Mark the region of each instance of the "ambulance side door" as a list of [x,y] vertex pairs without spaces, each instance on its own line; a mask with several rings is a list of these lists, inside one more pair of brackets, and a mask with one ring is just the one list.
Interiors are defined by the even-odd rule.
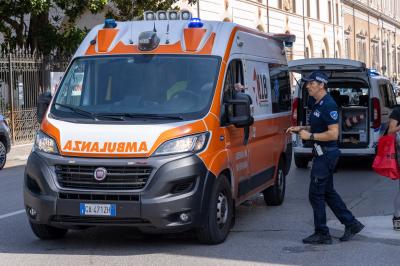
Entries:
[[275,169],[275,162],[278,150],[277,135],[277,125],[272,115],[272,107],[270,83],[268,63],[260,58],[247,57],[244,61],[245,67],[245,75],[246,91],[253,100],[252,107],[252,114],[254,118],[254,123],[250,128],[249,149],[249,162],[250,170],[248,184],[248,192],[256,193],[270,182],[272,182]]
[[[233,125],[226,125],[225,129],[226,135],[226,148],[228,153],[231,171],[233,172],[234,180],[234,194],[238,198],[243,197],[243,188],[238,185],[248,178],[249,170],[248,145],[244,141],[245,136],[243,128],[238,128]],[[235,99],[237,91],[235,88],[235,84],[244,84],[243,77],[243,68],[241,58],[233,59],[229,62],[225,78],[223,90],[223,106],[225,114],[223,116],[227,116],[229,112],[233,112],[225,103],[231,99]],[[222,123],[224,126],[224,118]]]

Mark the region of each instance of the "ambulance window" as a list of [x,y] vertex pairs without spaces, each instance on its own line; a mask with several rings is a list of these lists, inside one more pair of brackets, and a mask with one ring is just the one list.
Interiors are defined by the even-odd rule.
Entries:
[[81,94],[82,94],[85,72],[85,64],[83,63],[79,63],[81,64],[76,64],[72,70],[67,77],[65,82],[67,83],[69,88],[71,88],[72,89],[66,90],[67,86],[63,86],[63,89],[60,91],[61,101],[60,103],[67,103],[72,105],[79,106],[80,104]]
[[236,88],[238,88],[238,84],[244,85],[243,73],[243,69],[241,60],[236,59],[231,61],[228,67],[225,80],[224,89],[224,99],[233,99],[235,96],[236,91],[237,93],[237,89],[235,91],[235,85],[236,83]]
[[286,66],[277,64],[269,64],[270,82],[271,87],[271,91],[272,109],[273,113],[286,112],[290,110],[291,104],[291,97],[290,80],[288,71]]

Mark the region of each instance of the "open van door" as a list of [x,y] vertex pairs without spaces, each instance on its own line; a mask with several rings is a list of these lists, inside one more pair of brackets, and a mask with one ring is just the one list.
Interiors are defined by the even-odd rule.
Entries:
[[315,58],[311,59],[307,59],[293,60],[288,63],[289,71],[294,72],[301,74],[318,70],[320,71],[335,72],[363,72],[367,74],[367,69],[365,63],[359,61],[353,60],[344,59],[326,58]]

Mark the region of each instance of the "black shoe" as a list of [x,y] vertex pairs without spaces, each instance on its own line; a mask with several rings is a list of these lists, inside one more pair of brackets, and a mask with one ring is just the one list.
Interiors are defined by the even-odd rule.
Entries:
[[396,217],[394,215],[392,220],[393,222],[393,229],[397,231],[400,231],[400,217]]
[[355,224],[350,226],[346,226],[345,231],[342,237],[339,238],[340,241],[346,241],[350,240],[353,236],[360,232],[365,226],[363,224],[356,220]]
[[332,239],[329,233],[328,234],[314,233],[314,234],[302,240],[304,244],[332,244]]

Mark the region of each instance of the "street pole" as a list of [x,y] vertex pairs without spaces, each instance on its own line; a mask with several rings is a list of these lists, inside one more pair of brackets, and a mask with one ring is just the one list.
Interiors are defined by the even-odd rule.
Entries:
[[14,115],[14,81],[13,77],[12,60],[12,56],[11,49],[8,49],[9,57],[9,79],[10,97],[10,101],[11,101],[10,105],[11,109],[10,111],[10,115],[12,142],[15,143],[15,134]]
[[267,6],[267,31],[269,34],[270,30],[270,26],[269,11],[269,0],[267,0],[266,4]]
[[302,0],[302,4],[303,8],[302,7],[303,23],[303,44],[304,48],[303,46],[304,51],[303,54],[304,58],[306,58],[306,40],[305,25],[305,14],[304,9],[305,7],[304,0]]

